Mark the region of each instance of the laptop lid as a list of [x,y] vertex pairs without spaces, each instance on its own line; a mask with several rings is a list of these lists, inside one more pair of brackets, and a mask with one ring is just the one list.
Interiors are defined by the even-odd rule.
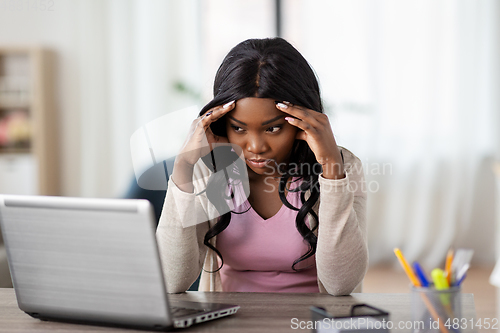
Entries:
[[35,317],[87,322],[106,323],[163,328],[172,326],[165,286],[155,239],[153,212],[149,202],[145,200],[101,199],[31,196],[0,195],[0,224],[5,242],[12,279],[20,309]]

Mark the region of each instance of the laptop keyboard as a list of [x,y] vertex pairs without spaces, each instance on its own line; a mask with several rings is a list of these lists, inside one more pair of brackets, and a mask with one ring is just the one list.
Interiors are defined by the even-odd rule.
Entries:
[[198,314],[206,312],[206,310],[201,309],[197,309],[180,307],[172,306],[171,308],[171,312],[174,317],[178,317],[189,316]]

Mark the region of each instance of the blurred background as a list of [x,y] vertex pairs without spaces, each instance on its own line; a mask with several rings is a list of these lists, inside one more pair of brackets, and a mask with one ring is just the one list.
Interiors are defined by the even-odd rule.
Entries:
[[[41,0],[19,1],[0,0],[0,193],[48,194],[93,197],[126,197],[134,177],[129,140],[134,131],[159,117],[192,105],[202,106],[210,100],[214,75],[225,54],[238,43],[248,38],[283,36],[302,53],[317,73],[324,101],[338,144],[354,152],[363,161],[367,182],[370,267],[398,268],[392,249],[399,246],[409,260],[418,260],[429,269],[443,264],[448,248],[468,247],[475,250],[473,265],[492,269],[497,257],[500,240],[496,210],[500,205],[496,190],[495,166],[500,156],[500,2],[493,0],[368,0],[346,1],[322,0]],[[0,250],[0,276],[8,280],[4,250]]]

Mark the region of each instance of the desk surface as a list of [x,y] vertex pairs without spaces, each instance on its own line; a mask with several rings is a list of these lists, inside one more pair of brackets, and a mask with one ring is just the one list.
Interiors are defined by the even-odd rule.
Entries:
[[[253,332],[310,332],[310,329],[292,329],[292,319],[297,318],[296,322],[310,320],[309,305],[322,306],[335,315],[347,315],[352,304],[365,303],[379,307],[390,312],[389,320],[393,322],[395,327],[391,332],[409,332],[413,331],[396,329],[399,321],[412,321],[411,314],[411,294],[371,294],[363,293],[340,297],[335,297],[325,294],[256,293],[220,293],[188,292],[187,293],[170,295],[172,300],[183,300],[237,304],[242,306],[236,315],[196,325],[186,329],[179,329],[178,332],[235,332],[240,333]],[[133,330],[40,321],[29,316],[18,308],[14,290],[6,288],[0,288],[0,332],[51,332],[55,331],[59,333],[70,332],[133,332]],[[473,294],[462,294],[462,318],[467,318],[468,322],[476,317]],[[478,332],[469,327],[461,332]]]

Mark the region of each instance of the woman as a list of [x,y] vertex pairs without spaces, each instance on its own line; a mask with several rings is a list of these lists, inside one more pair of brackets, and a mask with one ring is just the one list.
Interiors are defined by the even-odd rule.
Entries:
[[[210,291],[313,292],[325,292],[335,295],[347,295],[360,286],[366,271],[368,258],[365,221],[366,199],[361,161],[347,150],[337,146],[327,117],[323,112],[318,82],[308,63],[294,47],[281,38],[247,40],[234,47],[224,59],[215,77],[213,100],[204,107],[194,122],[183,149],[176,159],[157,233],[160,254],[169,292],[182,292],[188,289],[202,271],[199,290]],[[244,193],[248,200],[239,200]],[[214,153],[218,149],[224,153]]]

